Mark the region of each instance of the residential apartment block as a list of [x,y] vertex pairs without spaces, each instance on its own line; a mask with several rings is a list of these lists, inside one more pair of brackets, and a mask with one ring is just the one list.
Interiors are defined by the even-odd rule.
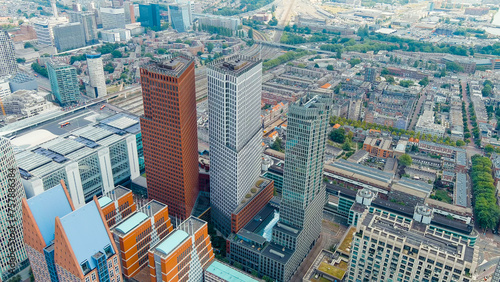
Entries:
[[471,245],[471,241],[429,228],[432,217],[432,210],[426,206],[416,206],[413,219],[407,219],[392,216],[385,212],[365,212],[360,219],[352,244],[352,250],[347,281],[431,281],[462,281],[467,282],[472,281],[472,275],[477,265],[478,253]]
[[51,61],[46,63],[49,78],[51,86],[52,93],[57,101],[62,107],[69,104],[78,102],[80,98],[79,82],[78,82],[76,69],[72,66],[65,64]]
[[423,114],[421,115],[420,116],[417,122],[415,129],[415,131],[424,134],[430,134],[434,136],[443,137],[445,133],[446,129],[443,125],[435,123],[434,111],[425,110]]
[[392,140],[388,138],[379,138],[367,137],[364,142],[363,145],[363,150],[367,151],[372,156],[385,159],[393,157]]

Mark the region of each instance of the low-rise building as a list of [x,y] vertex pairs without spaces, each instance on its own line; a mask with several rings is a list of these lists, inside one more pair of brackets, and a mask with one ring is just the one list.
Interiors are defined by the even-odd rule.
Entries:
[[258,279],[246,273],[227,264],[221,262],[217,260],[214,260],[208,264],[204,270],[204,282],[231,282],[235,281],[242,282],[257,282],[265,280]]
[[445,133],[446,129],[443,125],[439,124],[436,124],[435,121],[434,113],[435,112],[426,110],[419,118],[415,127],[415,131],[420,133],[423,134],[430,134],[434,136],[443,137]]
[[370,153],[370,155],[376,157],[380,158],[384,158],[384,159],[393,157],[392,142],[392,140],[388,138],[379,138],[367,137],[364,142],[363,146],[363,150],[364,150]]

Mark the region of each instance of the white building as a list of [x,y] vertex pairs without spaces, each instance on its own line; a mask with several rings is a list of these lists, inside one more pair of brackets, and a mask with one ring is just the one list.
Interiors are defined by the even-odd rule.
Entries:
[[3,105],[6,115],[17,115],[23,117],[30,117],[41,113],[45,111],[49,111],[58,107],[53,104],[49,102],[41,95],[37,94],[37,91],[33,90],[19,90],[15,92],[2,98]]
[[54,37],[53,28],[57,25],[61,24],[65,24],[69,22],[68,18],[64,17],[53,17],[46,19],[39,19],[33,22],[34,29],[37,35],[38,44],[43,45],[52,46],[54,43]]
[[87,64],[89,76],[89,83],[86,88],[87,95],[93,98],[97,98],[102,97],[107,95],[107,90],[105,81],[105,77],[103,68],[103,64],[101,54],[87,54],[86,56],[87,60]]
[[0,202],[0,235],[4,242],[0,245],[0,279],[5,282],[9,276],[13,274],[8,272],[11,268],[11,255],[14,255],[16,264],[17,269],[23,261],[25,265],[28,258],[25,250],[23,238],[21,199],[26,197],[22,186],[21,179],[12,147],[10,141],[4,138],[0,138],[0,152],[1,156],[0,161],[0,197],[2,200]]
[[[13,139],[13,143],[20,144],[26,149],[15,154],[25,191],[28,198],[38,195],[44,191],[57,185],[60,180],[64,180],[75,208],[79,208],[92,199],[94,195],[103,194],[113,189],[117,185],[140,176],[139,155],[137,140],[141,141],[140,136],[139,118],[125,114],[117,114],[97,123],[82,127],[40,144],[30,144],[28,139],[34,137],[28,134]],[[39,135],[47,134],[41,130]]]
[[103,28],[104,30],[120,28],[123,29],[125,28],[125,13],[123,8],[107,8],[102,7],[100,10],[102,21]]
[[416,125],[415,130],[417,132],[419,132],[423,134],[429,134],[434,135],[439,137],[443,137],[445,133],[445,128],[443,125],[435,123],[434,111],[425,110],[424,112],[419,118]]
[[15,74],[17,71],[17,65],[14,45],[7,31],[0,30],[0,76],[11,75]]
[[0,79],[0,98],[3,102],[4,97],[11,94],[11,90],[9,82],[10,81],[6,78],[2,79]]
[[102,40],[104,42],[114,43],[115,42],[126,41],[130,40],[131,36],[130,34],[130,30],[126,29],[112,29],[110,30],[106,30],[101,32]]
[[260,173],[261,165],[262,140],[260,110],[262,83],[262,64],[260,60],[235,55],[224,59],[219,60],[210,65],[207,71],[208,81],[209,127],[210,149],[210,175],[212,212],[216,220],[215,225],[222,233],[227,235],[230,231],[231,221],[231,214],[244,198],[254,184]]

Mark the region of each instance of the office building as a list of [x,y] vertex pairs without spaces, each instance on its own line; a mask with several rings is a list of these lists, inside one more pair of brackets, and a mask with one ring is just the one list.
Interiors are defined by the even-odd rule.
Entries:
[[207,265],[204,271],[204,282],[233,282],[235,281],[240,282],[256,282],[263,281],[252,276],[236,268],[224,263],[217,260],[213,260],[212,262]]
[[160,17],[160,9],[158,4],[150,4],[146,5],[142,4],[139,4],[140,18],[141,25],[145,27],[148,27],[154,30],[160,30],[161,28]]
[[134,23],[136,22],[134,8],[133,3],[129,1],[124,1],[123,3],[125,18],[125,23],[128,24]]
[[0,76],[12,75],[17,72],[17,65],[13,42],[9,35],[7,31],[0,30]]
[[478,252],[471,245],[471,241],[457,237],[430,227],[434,210],[424,205],[415,207],[413,219],[391,216],[388,212],[376,211],[372,213],[365,210],[360,219],[351,247],[352,251],[350,259],[347,281],[472,281],[472,274],[477,266]]
[[6,76],[5,78],[0,78],[0,100],[3,101],[5,97],[10,95],[11,93],[11,89],[9,83],[9,81]]
[[101,38],[103,42],[113,43],[123,41],[128,41],[131,37],[131,33],[129,29],[111,29],[109,30],[103,30],[101,33]]
[[54,27],[54,43],[59,53],[60,52],[80,48],[86,45],[85,41],[84,30],[81,23],[77,22],[60,25]]
[[137,210],[137,206],[134,200],[134,195],[131,190],[120,185],[118,185],[112,190],[105,193],[100,197],[98,198],[98,202],[106,221],[109,228],[112,228],[115,224],[120,222],[129,215]]
[[118,259],[118,250],[113,241],[112,236],[97,203],[97,199],[76,210],[72,204],[63,181],[60,184],[29,200],[23,200],[22,206],[23,210],[23,222],[26,245],[34,276],[37,281],[121,281],[121,271]]
[[16,274],[28,265],[28,259],[23,241],[22,212],[21,202],[25,197],[17,164],[11,144],[9,140],[4,138],[0,138],[0,153],[2,157],[0,159],[0,179],[2,179],[0,186],[0,196],[2,200],[0,203],[0,235],[3,240],[0,243],[0,279],[4,281]]
[[144,114],[141,118],[141,127],[142,131],[147,180],[148,197],[168,205],[170,214],[183,220],[190,216],[198,195],[198,177],[199,171],[198,162],[196,101],[194,63],[192,59],[182,56],[178,56],[163,62],[153,62],[141,68],[141,81],[143,97]]
[[161,241],[157,245],[153,246],[149,252],[149,265],[151,277],[151,281],[184,281],[203,282],[203,270],[214,258],[213,251],[208,233],[208,226],[206,222],[197,218],[191,216],[180,224],[175,230],[170,233]]
[[123,8],[107,8],[101,7],[100,10],[100,14],[102,21],[102,25],[104,30],[113,29],[124,29],[125,27],[125,13]]
[[38,90],[38,84],[35,77],[36,76],[23,72],[20,71],[13,77],[9,80],[9,84],[11,92],[14,92],[18,90]]
[[86,54],[89,78],[89,82],[86,88],[87,95],[93,98],[97,98],[102,97],[107,95],[107,91],[102,60],[100,52],[99,54]]
[[59,104],[63,106],[69,104],[78,102],[80,99],[79,81],[78,83],[76,68],[66,64],[50,61],[46,65],[51,86],[52,93]]
[[114,227],[112,229],[116,244],[120,250],[120,256],[123,274],[126,279],[130,279],[145,267],[149,266],[148,252],[151,246],[155,245],[169,234],[173,229],[171,222],[168,216],[168,207],[165,205],[154,200],[146,204],[137,211],[124,219]]
[[38,44],[41,45],[52,46],[54,43],[54,35],[53,30],[55,26],[61,24],[65,24],[69,22],[66,17],[52,17],[48,19],[39,19],[34,21],[33,24],[37,37]]
[[[323,172],[325,148],[331,103],[331,99],[325,96],[304,97],[296,103],[291,105],[288,115],[287,144],[285,154],[284,180],[282,198],[280,208],[280,218],[273,230],[273,242],[294,251],[287,262],[278,267],[270,267],[267,275],[279,281],[289,281],[292,274],[307,255],[319,237],[322,222],[317,219],[322,217],[323,207],[326,201],[326,192],[323,180]],[[275,264],[272,256],[264,256],[264,264]]]
[[28,198],[38,195],[56,185],[61,179],[65,181],[74,206],[77,208],[92,200],[93,196],[98,196],[113,190],[115,186],[126,182],[139,176],[141,172],[140,167],[140,160],[142,156],[142,145],[139,122],[138,118],[124,113],[119,113],[99,122],[85,126],[61,135],[54,139],[34,146],[15,155],[18,162],[23,184]]
[[207,26],[222,27],[230,29],[235,32],[241,24],[241,22],[239,18],[235,17],[227,17],[215,15],[205,14],[193,14],[193,17],[198,19],[199,24],[203,26],[203,25]]
[[227,236],[230,232],[231,222],[231,215],[253,186],[261,171],[262,135],[261,131],[260,108],[262,81],[262,64],[260,60],[235,55],[215,62],[209,66],[207,71],[208,79],[209,134],[210,144],[210,184],[212,212],[215,226],[218,230]]
[[81,25],[85,39],[86,45],[92,45],[98,43],[97,27],[95,14],[92,12],[74,12],[68,11],[69,17],[71,23],[79,22]]
[[191,14],[190,5],[186,4],[171,4],[168,6],[169,14],[169,19],[171,23],[173,29],[177,30],[179,32],[185,32],[191,29]]

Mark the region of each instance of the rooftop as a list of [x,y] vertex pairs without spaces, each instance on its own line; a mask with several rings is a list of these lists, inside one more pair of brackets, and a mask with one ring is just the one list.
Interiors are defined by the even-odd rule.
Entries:
[[182,230],[176,230],[171,233],[160,243],[156,246],[155,250],[156,250],[168,256],[170,253],[189,237],[189,234]]
[[261,281],[250,276],[246,274],[241,271],[237,270],[230,266],[215,260],[207,267],[206,271],[226,281],[237,282],[256,282]]
[[142,67],[144,69],[150,72],[157,73],[159,74],[177,78],[181,76],[188,67],[193,63],[192,59],[185,56],[176,56],[178,57],[173,57],[169,59],[161,61],[151,61],[147,64]]
[[84,206],[66,215],[60,219],[70,245],[75,255],[77,260],[80,265],[86,261],[87,261],[90,269],[96,268],[95,260],[91,258],[98,253],[106,253],[105,248],[112,246],[110,238],[98,208],[95,202],[93,200]]
[[128,233],[135,228],[140,224],[149,218],[147,215],[141,212],[137,212],[132,215],[128,217],[124,220],[117,226],[113,229],[123,234],[127,234]]
[[209,68],[220,72],[229,73],[233,75],[238,76],[244,73],[255,66],[261,63],[261,61],[253,58],[239,55],[234,55],[229,57],[220,59],[215,61],[209,65]]
[[55,218],[58,217],[60,218],[72,212],[72,209],[65,192],[61,184],[60,184],[42,193],[27,200],[27,203],[37,224],[46,245],[47,245],[54,240],[55,226]]
[[366,166],[346,161],[341,159],[328,166],[330,166],[337,169],[341,169],[350,173],[354,175],[359,175],[380,181],[387,184],[391,182],[394,177],[394,173],[385,172]]
[[466,207],[468,206],[468,195],[467,188],[468,190],[467,181],[467,175],[463,173],[457,173],[456,176],[456,182],[454,191],[454,195],[455,205]]

